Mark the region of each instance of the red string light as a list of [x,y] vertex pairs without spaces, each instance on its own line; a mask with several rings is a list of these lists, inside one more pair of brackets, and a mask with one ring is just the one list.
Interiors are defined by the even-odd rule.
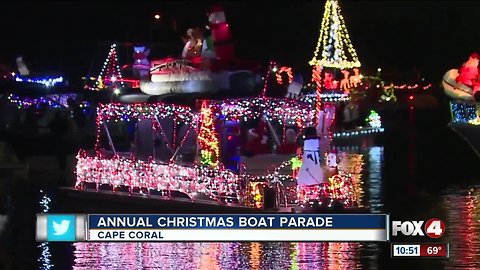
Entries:
[[320,113],[321,109],[321,75],[322,67],[317,65],[313,67],[312,76],[312,81],[315,82],[316,86],[316,94],[315,113],[315,125],[317,125],[319,120],[318,117]]
[[276,64],[275,62],[271,61],[270,61],[264,80],[264,85],[262,91],[262,97],[264,97],[266,96],[266,92],[268,84],[268,79],[270,75],[270,73],[273,68]]

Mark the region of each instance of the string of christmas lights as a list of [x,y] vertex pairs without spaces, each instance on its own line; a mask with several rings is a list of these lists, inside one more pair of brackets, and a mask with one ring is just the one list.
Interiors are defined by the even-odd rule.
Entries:
[[[57,94],[49,95],[45,97],[34,98],[24,97],[20,97],[13,94],[9,94],[8,100],[16,105],[18,109],[26,109],[32,107],[34,107],[38,109],[43,106],[47,106],[50,108],[68,108],[68,99],[72,99],[77,100],[78,96],[72,93],[70,94]],[[83,101],[79,105],[82,109],[90,106],[87,101]]]
[[477,110],[475,104],[471,103],[463,102],[450,102],[450,106],[452,115],[452,122],[457,123],[470,123],[476,119],[477,119]]
[[357,183],[356,179],[352,174],[341,171],[329,178],[329,182],[324,184],[305,187],[300,187],[296,185],[290,185],[287,183],[296,183],[296,178],[292,175],[287,175],[279,173],[284,169],[290,167],[297,169],[301,168],[301,160],[297,157],[284,162],[271,173],[261,176],[255,176],[247,175],[246,178],[253,184],[250,188],[250,192],[246,192],[252,197],[244,199],[257,203],[261,200],[262,192],[258,191],[258,184],[263,184],[260,186],[271,186],[275,183],[282,183],[280,186],[282,190],[277,190],[278,194],[284,194],[279,198],[283,198],[283,203],[292,204],[302,203],[307,204],[315,203],[322,204],[324,199],[329,199],[329,203],[328,207],[331,207],[333,202],[338,201],[342,202],[347,206],[358,205],[358,196],[356,193],[356,187]]
[[116,44],[111,44],[110,50],[95,84],[95,89],[98,90],[103,89],[108,85],[104,84],[107,82],[114,83],[118,80],[122,87],[124,87],[124,84],[118,59],[116,49]]
[[371,109],[370,114],[366,119],[366,121],[370,127],[375,128],[381,128],[381,118],[378,113]]
[[219,156],[220,158],[219,149],[219,144],[213,120],[213,116],[211,108],[207,105],[206,101],[202,101],[202,107],[200,112],[201,116],[201,124],[200,131],[198,135],[198,139],[201,149],[201,164],[211,166],[217,166],[219,162]]
[[285,71],[286,72],[288,77],[288,83],[290,84],[293,80],[293,72],[291,67],[283,66],[279,68],[276,73],[276,77],[277,83],[281,85],[283,84],[283,80],[282,75]]
[[295,125],[298,118],[302,118],[305,125],[312,123],[315,111],[311,110],[311,105],[292,99],[275,98],[265,97],[255,97],[253,98],[232,99],[220,101],[210,101],[208,106],[212,107],[216,116],[226,121],[245,121],[258,119],[264,115],[268,121],[276,121],[280,124],[286,123],[290,125]]
[[378,128],[364,128],[357,130],[343,131],[335,132],[333,133],[333,137],[337,138],[344,137],[348,137],[361,135],[365,135],[384,132],[384,128],[380,128],[382,127]]
[[402,85],[394,85],[394,89],[403,90],[427,90],[431,88],[432,86],[432,84],[424,85],[426,86],[421,86],[417,84],[411,85],[404,84]]
[[[326,2],[320,30],[320,34],[313,57],[309,64],[313,66],[319,66],[343,69],[348,69],[361,66],[361,64],[351,42],[340,7],[337,0],[327,0]],[[348,58],[347,51],[350,56]]]
[[264,85],[262,91],[262,96],[265,97],[266,95],[267,88],[268,84],[268,79],[270,75],[270,73],[274,68],[276,64],[275,62],[271,61],[270,60],[269,65],[266,74],[264,78]]
[[55,77],[37,78],[33,78],[21,77],[17,75],[15,78],[15,81],[19,82],[28,83],[41,84],[48,88],[52,87],[63,82],[64,82],[64,78],[60,76],[61,77]]
[[134,188],[146,189],[149,193],[151,190],[164,191],[178,191],[188,195],[192,198],[199,192],[213,199],[225,198],[238,200],[241,194],[240,189],[240,180],[239,176],[230,171],[226,170],[221,167],[215,168],[195,166],[191,167],[181,166],[173,163],[167,164],[158,163],[151,159],[147,161],[137,160],[132,157],[123,157],[116,155],[110,158],[103,156],[99,153],[94,156],[88,156],[85,150],[80,150],[77,156],[76,177],[76,187],[80,189],[84,188],[86,183],[95,183],[98,190],[100,185],[110,185],[114,191],[123,186],[129,188],[129,192],[133,192]]
[[[350,96],[349,94],[341,93],[323,93],[320,95],[322,102],[345,102],[350,100]],[[316,95],[309,94],[304,96],[299,100],[312,104],[315,104],[316,100]]]
[[130,121],[133,119],[148,119],[155,120],[157,116],[158,118],[177,117],[176,122],[179,124],[194,124],[195,116],[194,112],[188,107],[162,103],[153,103],[151,104],[145,103],[125,104],[117,103],[110,103],[106,104],[100,104],[97,108],[97,123],[101,124],[105,122],[113,121],[117,122],[122,121]]

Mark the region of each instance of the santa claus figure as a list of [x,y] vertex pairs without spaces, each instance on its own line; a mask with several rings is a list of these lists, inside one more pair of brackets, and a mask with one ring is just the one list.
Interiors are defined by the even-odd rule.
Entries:
[[459,71],[459,75],[456,79],[456,82],[464,85],[474,90],[474,92],[478,91],[480,88],[480,83],[478,80],[478,74],[479,76],[478,67],[480,56],[476,53],[472,53],[469,58],[462,66]]
[[234,59],[234,47],[232,37],[230,31],[228,23],[227,25],[225,14],[222,6],[218,5],[214,5],[208,13],[209,24],[210,23],[209,27],[211,31],[215,53],[219,60],[225,63],[231,63]]

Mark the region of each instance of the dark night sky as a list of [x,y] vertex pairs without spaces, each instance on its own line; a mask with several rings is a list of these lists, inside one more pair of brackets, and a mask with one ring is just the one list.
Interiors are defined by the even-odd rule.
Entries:
[[[0,12],[0,63],[14,65],[16,55],[22,54],[33,70],[39,71],[50,70],[64,71],[68,74],[85,74],[91,69],[98,70],[111,42],[149,42],[154,49],[153,55],[163,56],[174,53],[180,54],[182,45],[180,37],[188,27],[197,24],[201,26],[206,24],[206,12],[214,2],[186,2],[162,1],[134,3],[124,2],[120,3],[110,2],[25,2],[4,4]],[[432,81],[437,81],[447,69],[456,67],[466,60],[469,54],[480,49],[480,3],[475,1],[466,2],[446,1],[419,2],[409,1],[339,1],[354,46],[365,69],[375,69],[394,70],[404,73],[412,71],[414,67],[420,70]],[[318,38],[320,25],[323,13],[324,1],[284,1],[249,3],[238,1],[222,2],[236,43],[237,54],[246,59],[266,60],[272,58],[283,64],[303,69],[311,58]],[[161,11],[163,15],[161,22],[155,22],[152,15]],[[177,20],[177,32],[172,31],[173,19]],[[131,51],[125,50],[124,55],[131,56]],[[171,45],[162,46],[166,42]]]

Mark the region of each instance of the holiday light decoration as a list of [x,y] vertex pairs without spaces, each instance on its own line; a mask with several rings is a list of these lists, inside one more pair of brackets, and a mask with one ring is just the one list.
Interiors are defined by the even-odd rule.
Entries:
[[377,112],[371,109],[370,114],[366,119],[366,120],[370,127],[375,128],[380,128],[381,126],[381,118]]
[[266,186],[267,188],[267,183],[263,181],[258,182],[254,181],[250,181],[249,184],[247,192],[247,197],[245,201],[247,206],[252,207],[258,208],[259,209],[263,207],[264,205],[264,191]]
[[432,86],[432,84],[428,84],[423,86],[421,86],[417,84],[411,85],[404,84],[400,85],[394,85],[394,88],[397,90],[429,90]]
[[158,102],[160,103],[145,103],[125,104],[117,103],[99,104],[97,108],[97,123],[109,122],[112,121],[116,122],[123,121],[130,121],[133,119],[149,119],[154,120],[157,118],[162,118],[173,117],[177,118],[177,123],[190,124],[195,124],[195,113],[188,107]]
[[477,109],[474,103],[460,102],[459,101],[455,102],[451,101],[453,102],[450,102],[450,107],[452,115],[452,122],[457,123],[466,123],[475,124],[477,117]]
[[[247,175],[246,178],[256,183],[265,183],[265,187],[267,185],[282,189],[277,191],[277,194],[283,194],[283,196],[278,196],[287,204],[322,204],[325,198],[328,202],[327,207],[331,207],[334,201],[338,201],[347,206],[359,205],[359,198],[357,187],[358,182],[352,174],[342,171],[335,175],[329,178],[329,182],[319,185],[301,187],[296,185],[291,185],[287,183],[296,183],[296,178],[291,175],[280,174],[280,172],[284,169],[292,165],[292,159],[284,162],[277,167],[273,172],[266,175],[258,176],[253,176]],[[275,183],[283,183],[280,185],[275,185]]]
[[302,165],[302,161],[300,157],[296,156],[290,159],[290,161],[292,170],[298,170]]
[[388,86],[384,86],[382,95],[380,97],[379,102],[396,102],[397,100],[394,90],[395,90],[395,85],[394,87],[393,83]]
[[53,87],[56,85],[64,82],[64,78],[60,76],[58,77],[54,77],[36,78],[32,78],[22,77],[17,75],[16,77],[15,75],[15,81],[17,82],[28,83],[39,84],[43,85],[47,88]]
[[[264,78],[264,83],[262,91],[262,96],[265,97],[266,95],[267,88],[268,84],[268,79],[270,75],[270,72],[275,68],[276,64],[275,62],[271,61],[270,60],[269,65],[266,74]],[[276,72],[275,70],[274,72]]]
[[332,136],[334,138],[342,138],[356,136],[368,135],[371,134],[380,133],[384,132],[384,128],[378,127],[380,128],[364,128],[356,130],[334,132]]
[[122,76],[117,55],[116,44],[111,44],[110,50],[95,84],[95,89],[98,90],[102,89],[109,85],[109,83],[114,83],[118,81],[123,88],[124,86],[123,78]]
[[313,82],[316,86],[316,89],[319,89],[319,91],[321,90],[322,82],[321,74],[322,70],[322,67],[317,65],[312,68],[312,84]]
[[337,0],[326,0],[325,8],[321,25],[320,34],[313,57],[309,64],[313,66],[319,66],[343,69],[349,69],[362,66],[361,64],[351,42],[339,4]]
[[329,182],[322,184],[310,186],[297,186],[297,193],[298,199],[297,203],[305,205],[309,205],[316,204],[321,205],[326,202],[328,207],[332,207],[333,203],[336,201],[342,202],[346,206],[353,206],[357,204],[357,197],[355,189],[355,178],[350,174],[343,172],[338,173],[329,178]]
[[198,139],[201,149],[201,165],[217,166],[219,162],[219,144],[213,120],[212,109],[207,106],[207,102],[203,101],[200,113],[201,115],[201,126],[198,135]]
[[80,149],[77,159],[76,175],[77,175],[76,188],[84,188],[86,183],[95,183],[98,191],[100,185],[110,185],[113,191],[122,186],[128,187],[130,193],[136,188],[147,190],[148,195],[152,190],[163,191],[178,191],[186,194],[193,198],[196,193],[202,193],[214,199],[231,202],[240,198],[239,176],[219,166],[215,168],[200,166],[181,166],[174,163],[165,164],[156,162],[151,157],[148,161],[138,160],[133,156],[126,157],[115,154],[109,156],[99,151],[100,131],[103,123],[114,121],[126,121],[148,119],[155,119],[173,117],[175,123],[195,124],[196,117],[189,108],[185,107],[162,103],[150,104],[123,104],[112,103],[108,104],[99,104],[97,111],[97,139],[95,147],[96,151],[93,156],[89,156],[86,151]]
[[312,73],[312,82],[314,82],[316,86],[315,111],[315,119],[314,123],[317,124],[318,122],[318,116],[321,110],[321,93],[322,81],[321,77],[322,67],[318,65],[317,65],[313,68]]
[[177,165],[173,163],[167,164],[158,163],[150,158],[148,161],[137,160],[132,157],[128,158],[115,155],[111,157],[107,157],[97,152],[95,156],[89,156],[86,151],[80,150],[77,156],[76,176],[77,176],[75,188],[84,189],[87,183],[92,183],[96,185],[97,191],[101,185],[108,185],[115,191],[122,187],[128,187],[129,193],[133,192],[135,188],[144,189],[149,196],[151,191],[178,191],[188,195],[192,200],[197,193],[201,193],[208,196],[213,199],[221,200],[224,202],[238,201],[240,197],[240,177],[232,172],[221,168],[215,168],[195,166],[190,167]]
[[307,125],[312,123],[314,115],[310,104],[291,99],[264,97],[254,97],[252,98],[231,99],[219,101],[213,100],[208,102],[209,106],[212,107],[213,111],[217,117],[221,117],[224,121],[245,121],[258,119],[265,115],[267,121],[276,121],[280,124],[284,124],[295,125],[300,117],[303,123]]
[[[68,94],[54,94],[43,97],[36,98],[22,97],[13,94],[9,94],[8,100],[16,105],[18,109],[26,109],[32,107],[39,108],[43,106],[46,106],[50,108],[65,108],[69,107],[68,102],[69,99],[77,100],[78,96],[72,92]],[[80,108],[85,108],[91,105],[86,101],[82,101],[79,105]]]
[[[346,102],[350,100],[350,95],[345,93],[322,93],[321,95],[320,93],[321,101],[324,102],[330,102],[328,103],[337,102]],[[309,94],[305,95],[300,98],[299,97],[299,101],[311,104],[315,104],[316,102],[316,93],[314,94]]]
[[290,84],[293,80],[293,72],[291,67],[283,66],[276,71],[276,77],[277,83],[281,85],[283,84],[283,80],[282,75],[285,71],[286,72],[288,77],[288,83]]

